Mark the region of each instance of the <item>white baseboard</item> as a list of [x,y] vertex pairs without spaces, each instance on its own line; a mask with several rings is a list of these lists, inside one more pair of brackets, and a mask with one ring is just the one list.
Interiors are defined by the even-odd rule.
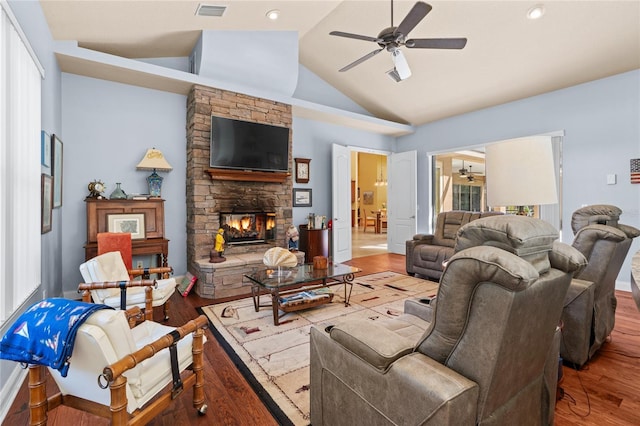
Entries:
[[630,281],[628,281],[616,280],[615,285],[615,290],[619,290],[629,292],[631,292],[631,285]]
[[14,401],[28,373],[28,369],[21,368],[19,363],[3,360],[0,367],[1,369],[14,367],[10,374],[7,381],[5,382],[0,390],[0,423],[4,422],[4,420],[8,413],[10,408]]

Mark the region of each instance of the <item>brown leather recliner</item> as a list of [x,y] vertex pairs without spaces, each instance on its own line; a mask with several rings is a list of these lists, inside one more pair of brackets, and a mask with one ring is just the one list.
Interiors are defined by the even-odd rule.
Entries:
[[588,266],[577,275],[571,285],[566,298],[562,317],[563,325],[563,339],[561,349],[561,356],[568,364],[577,368],[583,366],[603,344],[614,328],[617,301],[615,295],[615,282],[634,238],[640,235],[640,230],[630,226],[617,223],[622,212],[618,207],[610,205],[591,205],[576,210],[572,216],[572,228],[575,236],[572,245],[588,259]]
[[393,319],[375,320],[346,320],[326,329],[311,327],[310,354],[311,425],[475,425],[552,424],[558,371],[559,340],[557,330],[562,310],[562,303],[574,272],[585,266],[587,260],[571,246],[557,242],[558,233],[549,223],[528,217],[503,215],[478,219],[462,227],[458,232],[456,252],[450,259],[441,278],[435,309],[418,309],[415,301],[406,302],[404,315]]
[[474,212],[453,210],[455,211],[442,212],[438,214],[433,234],[415,234],[412,240],[406,241],[406,270],[409,275],[418,275],[435,281],[439,280],[443,270],[443,265],[454,253],[456,234],[460,227],[478,218],[502,214],[498,212]]

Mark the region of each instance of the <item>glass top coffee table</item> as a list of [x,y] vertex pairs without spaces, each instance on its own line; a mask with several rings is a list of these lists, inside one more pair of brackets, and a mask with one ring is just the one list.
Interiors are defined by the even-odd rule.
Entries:
[[[313,264],[304,264],[291,268],[267,269],[258,271],[252,274],[244,274],[252,283],[252,295],[256,312],[262,307],[272,307],[274,324],[279,325],[281,316],[279,311],[286,313],[302,309],[307,309],[321,304],[329,303],[334,295],[327,291],[329,286],[344,285],[344,304],[348,307],[352,289],[354,274],[362,270],[347,265],[337,264],[329,264],[326,269],[314,269]],[[260,296],[267,293],[271,295],[271,305],[260,305]]]

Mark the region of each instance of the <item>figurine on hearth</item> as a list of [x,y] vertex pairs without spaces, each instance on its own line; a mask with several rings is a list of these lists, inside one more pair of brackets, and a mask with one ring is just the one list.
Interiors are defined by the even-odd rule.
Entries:
[[299,233],[297,228],[293,224],[288,227],[286,233],[286,237],[289,251],[298,251],[299,241]]
[[215,242],[213,250],[211,250],[209,263],[218,263],[223,262],[227,259],[223,257],[225,241],[224,236],[224,228],[219,228],[218,232],[215,238]]

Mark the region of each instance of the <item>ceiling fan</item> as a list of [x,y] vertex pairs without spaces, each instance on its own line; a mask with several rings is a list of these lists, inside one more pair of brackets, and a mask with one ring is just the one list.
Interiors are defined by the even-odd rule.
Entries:
[[469,182],[474,182],[475,178],[473,173],[471,170],[473,165],[469,165],[469,170],[467,170],[464,166],[464,159],[462,162],[462,167],[463,168],[459,169],[459,174],[460,178],[462,178],[466,177]]
[[[411,76],[411,71],[407,61],[400,49],[401,46],[412,48],[453,49],[461,49],[465,47],[467,38],[440,38],[418,39],[408,39],[408,33],[431,11],[432,6],[424,2],[418,1],[397,27],[393,25],[393,0],[391,0],[391,26],[382,30],[377,37],[366,36],[338,31],[331,31],[331,35],[373,42],[377,43],[380,47],[339,70],[339,72],[344,72],[373,57],[385,49],[391,53],[395,68],[388,73],[398,81],[403,80]],[[396,76],[392,75],[394,71]]]

